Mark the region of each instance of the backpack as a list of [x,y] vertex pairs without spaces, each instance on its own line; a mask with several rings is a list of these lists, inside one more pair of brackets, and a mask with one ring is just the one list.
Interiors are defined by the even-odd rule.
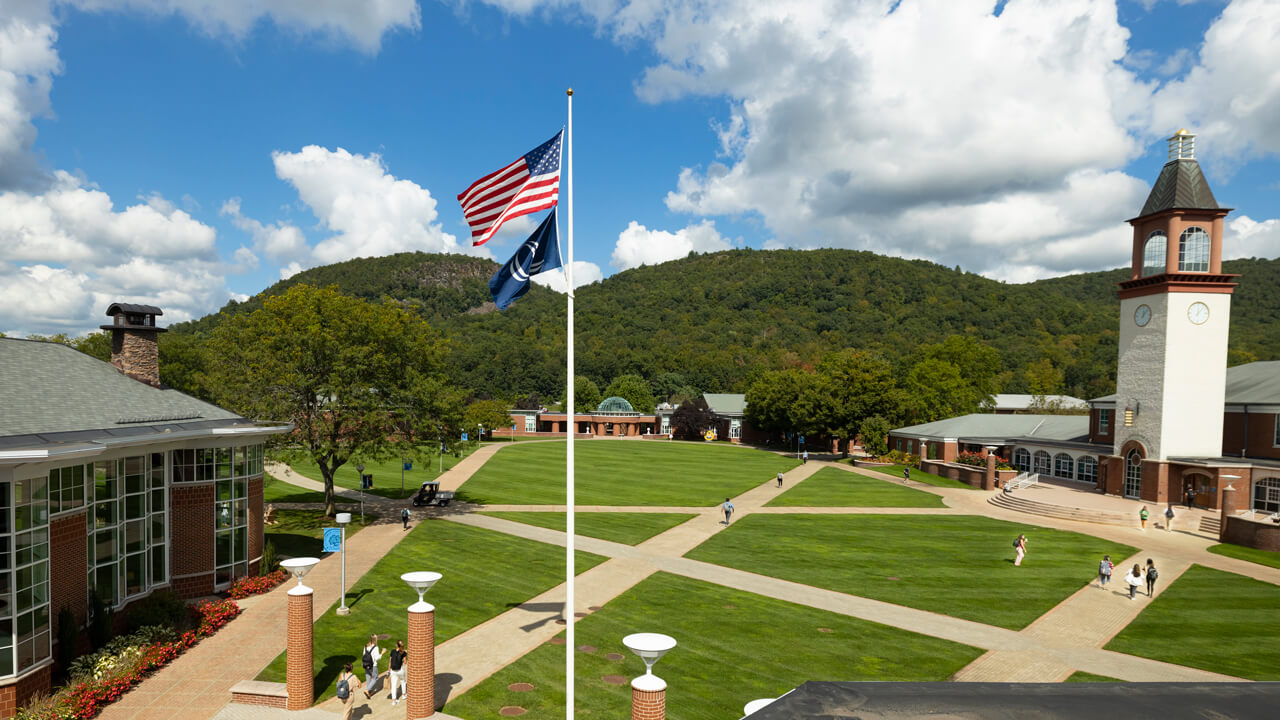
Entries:
[[1158,570],[1153,566],[1147,571],[1147,578],[1151,580],[1156,580],[1158,577]]
[[1100,575],[1111,575],[1111,565],[1105,560],[1100,561],[1099,572]]
[[371,652],[369,648],[365,648],[362,658],[362,665],[366,668],[372,668],[374,665],[374,661]]
[[389,669],[396,671],[400,670],[403,662],[404,654],[399,652],[398,650],[393,650],[390,654]]
[[339,699],[346,700],[350,695],[350,688],[348,680],[345,677],[338,680],[336,687],[336,694]]
[[1019,543],[1017,539],[1014,540],[1012,544],[1012,547],[1017,548],[1019,545]]

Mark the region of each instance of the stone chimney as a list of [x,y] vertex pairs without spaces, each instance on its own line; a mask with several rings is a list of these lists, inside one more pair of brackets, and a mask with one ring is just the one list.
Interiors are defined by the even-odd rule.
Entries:
[[156,317],[163,314],[159,307],[122,303],[112,303],[105,313],[113,318],[113,324],[99,326],[104,330],[110,330],[112,347],[111,363],[130,377],[153,386],[159,386],[158,334],[166,330],[156,326]]

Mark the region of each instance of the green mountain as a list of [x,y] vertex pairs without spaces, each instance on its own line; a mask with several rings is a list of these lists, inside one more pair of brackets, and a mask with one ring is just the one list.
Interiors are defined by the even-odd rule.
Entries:
[[[625,271],[577,291],[575,306],[577,372],[603,387],[620,374],[633,373],[652,379],[670,372],[685,384],[707,392],[742,392],[760,371],[813,364],[826,352],[849,347],[878,352],[900,368],[908,366],[919,347],[955,334],[972,335],[999,351],[1004,364],[1004,392],[1029,392],[1035,385],[1086,398],[1113,391],[1118,313],[1115,284],[1128,276],[1124,270],[1089,273],[1021,284],[1007,284],[925,261],[897,259],[853,250],[765,251],[744,249],[701,255]],[[171,335],[200,337],[231,315],[256,310],[263,298],[294,284],[334,285],[352,295],[374,301],[389,299],[421,315],[450,339],[453,380],[479,395],[508,398],[535,392],[547,398],[561,397],[564,385],[566,304],[563,296],[536,285],[507,311],[495,312],[486,285],[497,264],[465,256],[404,253],[385,257],[358,259],[303,271],[243,303],[231,303],[216,314],[171,328]],[[1232,364],[1280,357],[1280,260],[1247,259],[1224,262],[1224,271],[1241,275],[1235,297],[1230,345]]]

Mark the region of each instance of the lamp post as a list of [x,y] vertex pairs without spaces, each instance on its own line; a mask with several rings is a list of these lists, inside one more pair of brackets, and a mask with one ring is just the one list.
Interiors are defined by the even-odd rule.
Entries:
[[340,607],[335,611],[338,616],[345,616],[349,615],[350,611],[345,604],[346,587],[345,576],[345,529],[351,520],[351,513],[338,513],[335,518],[341,529],[340,565],[341,569],[340,576]]
[[439,572],[418,571],[401,574],[401,578],[418,594],[418,601],[408,607],[408,666],[406,682],[406,715],[410,720],[428,717],[434,714],[434,681],[435,667],[434,644],[434,606],[424,601],[423,594],[442,578]]
[[362,524],[363,526],[364,522],[363,503],[364,503],[363,496],[363,492],[365,481],[364,471],[365,467],[364,463],[359,463],[355,466],[360,476],[360,509]]
[[313,662],[313,589],[302,584],[302,578],[317,565],[320,559],[313,557],[301,557],[283,560],[279,564],[297,580],[297,586],[288,589],[286,671],[286,709],[291,710],[304,710],[310,708],[314,699]]
[[678,643],[669,636],[656,633],[634,633],[623,638],[623,644],[642,659],[646,667],[645,674],[632,680],[632,720],[665,720],[665,698],[666,682],[652,673],[652,666]]

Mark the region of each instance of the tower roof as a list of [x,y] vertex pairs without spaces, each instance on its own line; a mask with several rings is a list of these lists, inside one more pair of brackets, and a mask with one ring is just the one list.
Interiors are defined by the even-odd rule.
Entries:
[[1172,209],[1220,209],[1196,160],[1192,159],[1175,159],[1166,163],[1157,179],[1141,212],[1140,217],[1146,216]]

